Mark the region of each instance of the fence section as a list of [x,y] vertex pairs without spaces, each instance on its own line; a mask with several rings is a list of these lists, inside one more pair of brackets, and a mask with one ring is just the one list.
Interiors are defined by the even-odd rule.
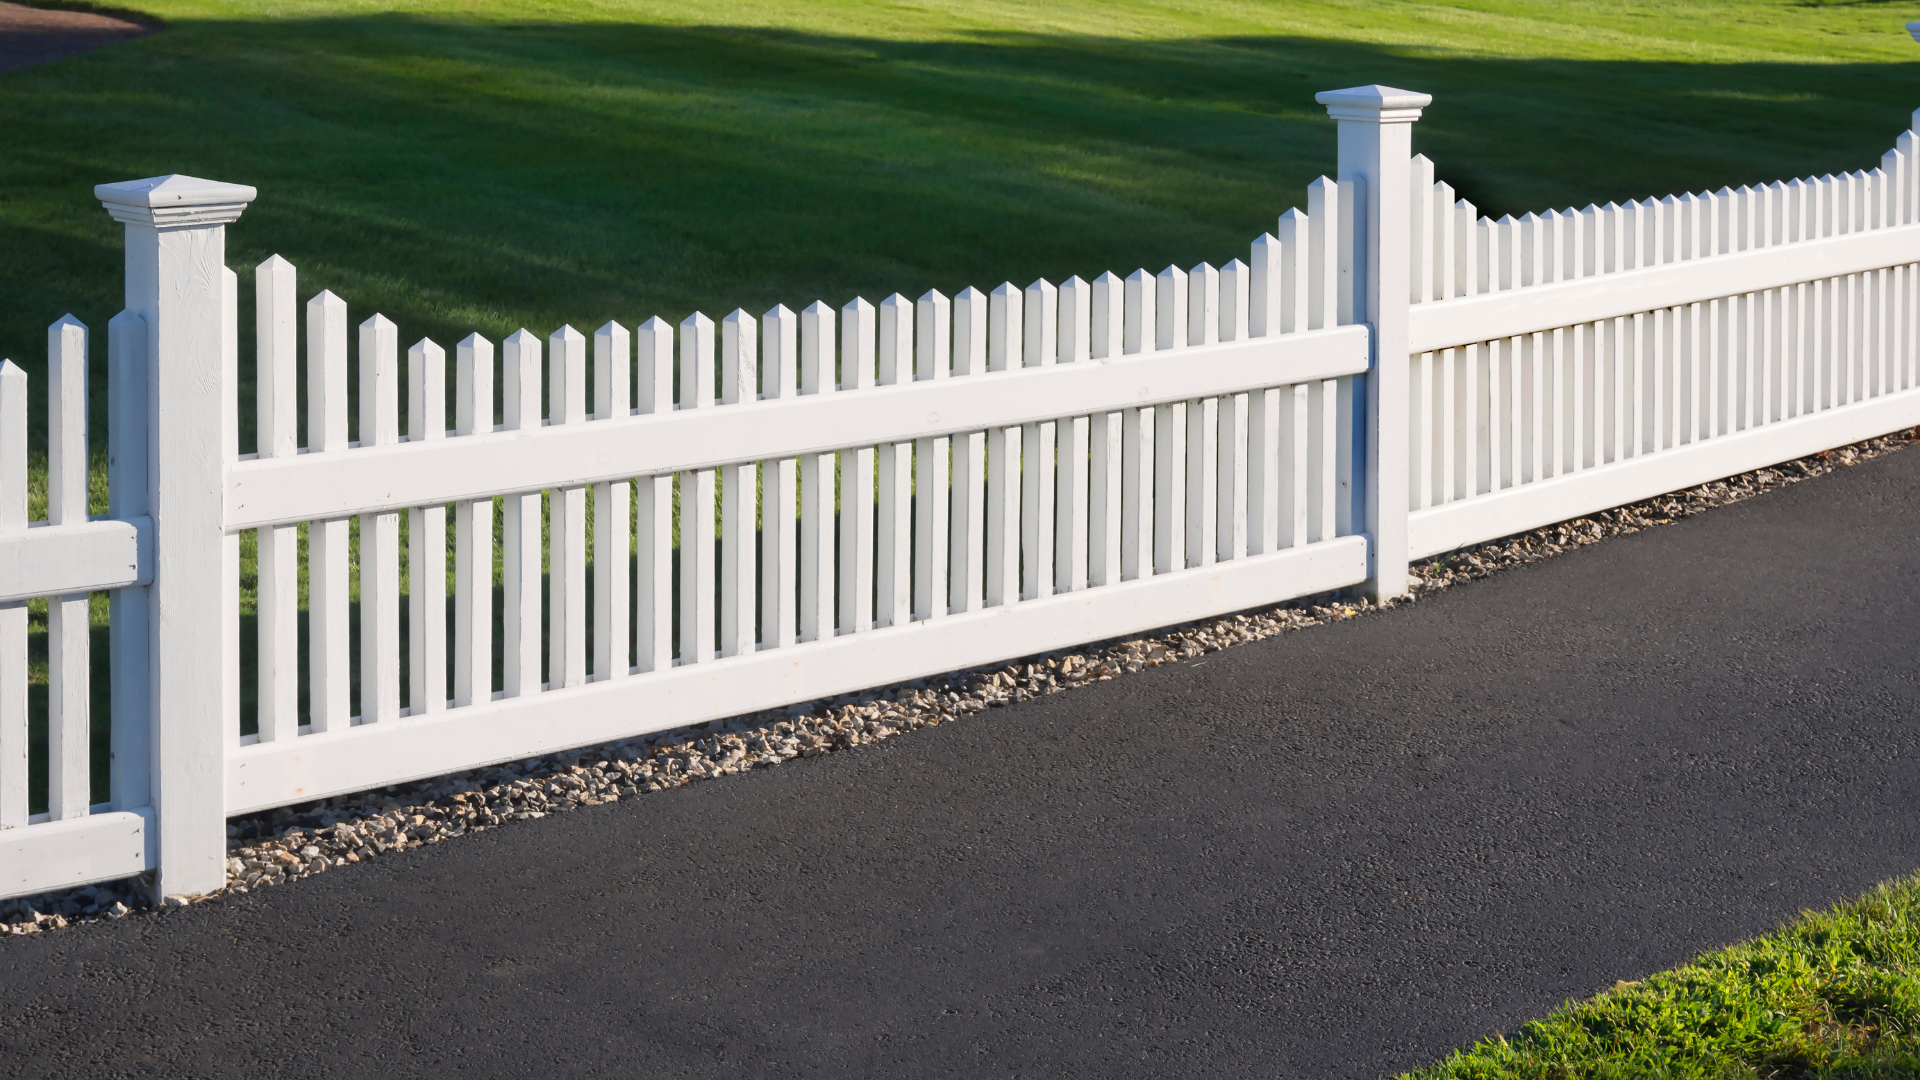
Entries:
[[[28,893],[139,874],[154,866],[147,833],[152,811],[143,803],[93,801],[90,593],[140,584],[143,565],[140,540],[151,524],[146,519],[93,521],[88,517],[87,371],[90,330],[69,314],[49,327],[46,400],[48,423],[47,519],[29,523],[27,420],[32,392],[26,373],[10,362],[0,362],[0,896]],[[46,670],[43,744],[36,748],[30,736],[29,604],[38,599],[46,604]],[[32,812],[30,777],[42,775],[45,811]],[[128,374],[127,365],[115,365],[116,380]],[[144,459],[144,446],[131,451]]]
[[[1340,323],[1338,232],[1296,211],[1229,264],[959,291],[805,307],[598,328],[464,340],[454,350],[455,423],[447,429],[443,348],[424,339],[407,349],[407,407],[400,408],[398,333],[377,313],[357,325],[358,401],[347,401],[347,305],[325,292],[306,302],[309,445],[300,453],[292,439],[296,269],[278,256],[258,268],[261,453],[229,471],[225,528],[258,535],[260,631],[257,734],[230,733],[226,806],[235,813],[855,690],[1343,586],[1365,579],[1367,544],[1354,527],[1354,379],[1369,366],[1368,329]],[[303,584],[309,599],[308,694],[299,697],[296,612]],[[1337,221],[1341,185],[1322,180],[1310,194],[1322,221]],[[348,626],[357,591],[360,665],[352,667]],[[359,415],[359,441],[347,442],[348,410]],[[489,421],[498,379],[502,422]]]
[[[258,453],[239,457],[237,294],[223,242],[254,190],[175,176],[96,189],[127,234],[127,309],[110,325],[110,520],[87,519],[84,480],[84,328],[69,318],[51,329],[52,491],[48,523],[25,522],[25,376],[7,366],[0,379],[0,896],[157,868],[163,892],[200,893],[223,885],[225,816],[837,694],[1354,585],[1380,598],[1403,592],[1410,560],[1920,423],[1920,173],[1911,132],[1873,171],[1490,222],[1454,196],[1410,141],[1427,96],[1373,85],[1319,95],[1339,125],[1339,172],[1228,264],[829,304],[536,334],[401,346],[401,328],[326,291],[300,302],[296,267],[277,255],[256,268]],[[87,806],[86,597],[112,590],[113,801]],[[49,812],[27,816],[26,601],[50,603]],[[242,641],[240,553],[249,539],[257,551],[256,639]]]
[[1421,557],[1684,487],[1913,424],[1918,419],[1914,340],[1920,309],[1920,176],[1910,131],[1874,170],[1491,221],[1433,179],[1432,163],[1415,159],[1411,361],[1410,556]]

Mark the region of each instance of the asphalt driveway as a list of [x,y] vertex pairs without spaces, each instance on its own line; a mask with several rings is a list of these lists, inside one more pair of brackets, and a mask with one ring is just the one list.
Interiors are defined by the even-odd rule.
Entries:
[[1688,520],[1466,585],[1400,611],[1284,636],[845,752],[501,829],[185,911],[0,942],[0,1075],[21,1077],[790,1076],[1380,1077],[1590,992],[1676,963],[1920,865],[1920,453],[1909,450]]

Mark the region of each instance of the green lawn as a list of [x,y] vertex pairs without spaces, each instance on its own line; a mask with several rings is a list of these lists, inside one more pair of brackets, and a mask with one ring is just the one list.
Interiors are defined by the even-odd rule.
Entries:
[[1235,257],[1334,162],[1333,131],[1312,93],[1375,80],[1435,94],[1414,138],[1464,196],[1501,213],[1872,166],[1920,102],[1920,52],[1887,4],[1731,3],[1035,3],[458,2],[159,0],[136,5],[171,24],[166,33],[0,78],[0,352],[37,370],[45,325],[69,309],[97,329],[118,309],[120,236],[90,195],[95,183],[176,171],[258,186],[261,198],[230,233],[230,257],[250,301],[249,268],[276,251],[301,267],[303,295],[332,287],[360,317],[378,308],[399,322],[405,340],[555,327],[770,306],[1066,276]]
[[1508,1038],[1494,1037],[1433,1067],[1407,1074],[1404,1080],[1793,1080],[1907,1080],[1920,1075],[1920,875],[1884,885],[1826,912],[1808,913],[1781,930],[1750,942],[1708,953],[1692,963],[1566,1006]]

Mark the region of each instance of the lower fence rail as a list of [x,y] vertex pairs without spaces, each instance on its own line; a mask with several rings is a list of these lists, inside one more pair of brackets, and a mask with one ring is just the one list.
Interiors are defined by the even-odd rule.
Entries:
[[24,896],[138,875],[157,867],[152,809],[145,807],[130,811],[112,811],[0,831],[0,899]]
[[512,699],[289,740],[259,743],[228,751],[225,800],[232,815],[578,747],[980,665],[1355,585],[1367,577],[1367,539],[1357,534],[1195,569],[891,628]]

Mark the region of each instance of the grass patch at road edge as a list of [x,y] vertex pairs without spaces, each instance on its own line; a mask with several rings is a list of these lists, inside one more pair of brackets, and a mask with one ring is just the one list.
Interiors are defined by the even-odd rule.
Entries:
[[1841,1078],[1877,1080],[1920,1076],[1920,872],[1874,888],[1822,912],[1807,911],[1771,934],[1704,954],[1690,963],[1564,1006],[1507,1037],[1495,1035],[1428,1068],[1404,1074],[1403,1080],[1611,1080],[1628,1077],[1715,1080],[1738,1078]]

